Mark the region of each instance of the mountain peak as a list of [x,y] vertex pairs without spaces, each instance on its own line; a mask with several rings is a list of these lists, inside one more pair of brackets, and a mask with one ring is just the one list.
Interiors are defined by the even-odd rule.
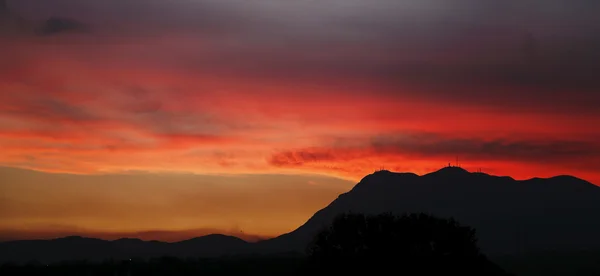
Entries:
[[438,170],[437,173],[467,173],[469,172],[461,167],[445,167]]
[[[268,242],[269,246],[285,248],[291,244],[300,250],[308,243],[315,233],[330,223],[336,215],[349,211],[368,214],[376,214],[384,212],[405,213],[427,213],[442,217],[453,218],[476,229],[482,248],[491,254],[509,254],[530,251],[543,250],[561,245],[572,248],[593,244],[600,246],[600,239],[597,235],[600,227],[591,223],[589,218],[597,216],[600,212],[600,188],[571,176],[558,176],[554,178],[518,181],[510,177],[501,177],[478,172],[470,172],[463,168],[449,166],[421,176],[410,173],[397,173],[384,170],[377,171],[364,177],[352,190],[342,195],[325,208],[319,211],[303,225],[294,231]],[[566,227],[562,220],[568,221],[578,227]],[[528,242],[523,242],[522,237],[527,234]]]
[[247,243],[247,242],[237,237],[220,234],[211,234],[203,236],[194,238],[179,242],[206,242],[210,241],[212,242],[217,241],[238,242],[243,243]]
[[448,166],[450,167],[445,167],[437,171],[432,173],[433,174],[438,174],[446,176],[456,175],[460,175],[469,174],[469,172],[461,167]]
[[375,175],[387,175],[392,174],[394,173],[388,170],[384,170],[384,169],[382,170],[376,171],[372,174]]
[[364,177],[359,183],[359,184],[364,183],[369,183],[386,182],[390,181],[393,177],[393,179],[397,179],[398,177],[407,176],[417,176],[416,174],[410,173],[406,173],[392,172],[388,170],[378,170],[380,171],[375,171],[375,172]]

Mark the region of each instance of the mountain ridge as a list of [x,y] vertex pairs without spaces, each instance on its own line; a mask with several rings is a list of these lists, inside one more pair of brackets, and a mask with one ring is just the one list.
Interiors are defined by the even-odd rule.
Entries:
[[[476,212],[469,213],[466,207],[455,207],[460,201],[467,199],[487,206],[488,215],[500,215],[504,207],[518,216],[531,216],[538,219],[543,212],[539,206],[547,206],[551,203],[560,203],[562,196],[576,194],[585,200],[574,200],[572,205],[584,210],[596,201],[594,213],[600,215],[600,187],[577,177],[561,175],[547,178],[533,178],[525,180],[517,180],[507,176],[497,176],[479,172],[474,173],[458,167],[447,167],[421,176],[411,173],[396,173],[383,170],[365,176],[348,192],[340,195],[326,207],[318,211],[296,230],[266,241],[261,242],[266,252],[278,252],[284,247],[292,247],[299,251],[318,230],[327,225],[338,213],[351,211],[356,212],[374,213],[390,211],[402,213],[411,212],[423,212],[445,217],[452,217],[464,224],[477,227],[477,222],[485,220],[484,216],[477,216]],[[505,253],[512,254],[536,250],[538,248],[524,248],[500,249],[489,245],[488,252],[500,255]],[[430,204],[419,204],[415,202],[404,204],[396,202],[406,195],[418,197]],[[535,198],[539,195],[545,196],[537,208],[535,203],[527,204],[526,197]],[[522,196],[518,199],[519,207],[514,200],[493,200],[497,196]],[[508,221],[511,216],[505,213],[501,218]],[[513,240],[513,247],[519,247],[519,242]],[[598,247],[600,248],[600,239],[596,238]],[[446,208],[455,210],[445,212]],[[595,197],[590,200],[590,193]],[[371,209],[369,205],[377,205]],[[558,205],[553,209],[561,209]],[[477,200],[482,196],[487,198]],[[484,241],[490,238],[484,237]]]
[[187,257],[215,257],[233,254],[242,254],[248,251],[247,247],[250,243],[236,237],[217,234],[213,234],[177,242],[148,241],[132,238],[122,238],[114,240],[107,240],[78,236],[74,236],[45,240],[24,240],[0,242],[0,263],[11,262],[22,263],[36,260],[43,263],[54,263],[64,261],[75,261],[82,260],[99,262],[109,259],[149,258],[167,256],[186,258]]
[[[123,257],[137,255],[141,257],[153,257],[162,255],[206,257],[252,254],[278,254],[288,252],[302,252],[315,234],[330,223],[336,215],[346,212],[356,212],[371,214],[384,212],[403,213],[423,212],[446,218],[454,218],[462,224],[475,228],[484,253],[494,256],[523,254],[550,249],[570,249],[579,250],[600,248],[600,238],[596,233],[600,232],[600,226],[596,226],[592,218],[600,215],[600,187],[577,177],[562,175],[546,178],[533,178],[525,180],[517,180],[507,176],[497,176],[479,172],[470,172],[458,167],[447,167],[421,176],[413,173],[399,173],[387,171],[378,171],[364,177],[347,192],[340,195],[326,206],[318,211],[295,230],[271,239],[252,243],[230,236],[214,234],[172,243],[125,238],[111,241],[73,236],[51,240],[16,241],[0,243],[0,262],[6,261],[8,255],[16,250],[7,250],[5,245],[52,247],[47,244],[93,244],[101,249],[102,254],[90,256],[99,259],[106,257]],[[27,254],[37,250],[20,249],[22,260],[34,258],[55,261],[61,255],[51,254],[52,259],[46,256]],[[81,257],[71,251],[63,258]]]

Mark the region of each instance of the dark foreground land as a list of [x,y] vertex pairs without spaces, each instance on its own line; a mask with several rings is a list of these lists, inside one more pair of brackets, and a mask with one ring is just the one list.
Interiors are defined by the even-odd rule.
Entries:
[[[393,275],[507,275],[505,271],[522,276],[539,275],[600,276],[600,225],[596,219],[600,213],[600,189],[595,185],[572,176],[559,176],[547,179],[536,178],[522,181],[479,173],[470,173],[460,168],[450,167],[425,175],[380,171],[365,177],[349,192],[341,195],[293,232],[257,243],[248,243],[237,238],[220,235],[211,235],[175,243],[123,239],[108,241],[79,237],[69,237],[52,240],[17,241],[0,243],[0,276],[12,275],[340,275],[361,273],[368,275],[390,274],[382,271],[394,271]],[[298,252],[294,254],[282,254],[282,252]]]
[[[352,265],[339,267],[339,271],[326,267],[318,267],[306,258],[301,256],[281,256],[279,257],[260,257],[193,259],[182,259],[165,257],[148,260],[138,260],[108,261],[101,263],[89,263],[84,261],[76,262],[68,262],[46,265],[32,263],[25,265],[15,265],[7,264],[0,266],[0,275],[58,275],[62,276],[77,275],[101,276],[142,275],[146,276],[161,275],[185,276],[190,275],[262,275],[335,275],[351,273]],[[363,268],[356,271],[356,273],[372,275],[388,274],[390,268],[374,266],[368,269]],[[402,272],[398,271],[399,275],[434,275],[432,271],[421,272],[412,270]],[[490,270],[485,275],[511,275],[492,265]],[[348,260],[343,263],[360,262],[360,260]],[[396,269],[403,269],[399,265]],[[465,275],[477,275],[469,273]]]
[[338,216],[329,227],[325,228],[316,235],[304,254],[250,255],[234,257],[182,259],[166,257],[147,260],[141,259],[129,259],[96,263],[84,261],[46,264],[31,262],[26,265],[14,265],[6,264],[0,267],[0,275],[170,275],[342,275],[356,273],[372,275],[396,271],[404,275],[437,275],[448,273],[466,276],[491,276],[510,275],[490,261],[479,251],[474,229],[464,226],[453,220],[442,219],[424,214],[415,214],[399,216],[388,213],[370,216],[350,213]]
[[77,276],[98,276],[145,275],[149,276],[156,275],[231,275],[299,275],[304,264],[304,258],[293,256],[284,257],[255,257],[233,258],[187,259],[183,259],[166,257],[149,260],[138,260],[108,261],[101,263],[89,263],[84,261],[76,262],[67,262],[48,265],[31,263],[26,265],[16,265],[6,264],[0,267],[0,275],[55,275],[66,276],[70,275]]
[[[83,261],[58,263],[50,265],[32,263],[19,265],[9,264],[0,265],[0,275],[5,276],[13,275],[84,276],[108,275],[113,276],[129,275],[133,276],[140,275],[174,275],[276,275],[323,275],[316,272],[311,273],[305,256],[287,256],[230,258],[183,259],[166,257],[149,260],[138,260],[108,261],[101,263],[91,263]],[[549,276],[570,275],[591,276],[600,276],[600,252],[581,252],[567,256],[556,253],[520,259],[514,258],[506,258],[496,261],[498,265],[513,274],[494,274],[499,275],[536,276],[540,275]],[[399,273],[396,275],[428,275],[426,274]],[[385,274],[385,272],[378,273],[374,271],[371,275]],[[553,264],[550,269],[546,269],[549,263]],[[572,270],[577,267],[576,271]]]

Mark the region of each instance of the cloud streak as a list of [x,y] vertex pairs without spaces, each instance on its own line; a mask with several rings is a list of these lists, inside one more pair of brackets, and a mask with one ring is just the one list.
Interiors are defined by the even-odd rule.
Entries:
[[275,166],[290,167],[301,167],[305,165],[332,162],[338,162],[342,163],[355,160],[383,157],[391,157],[401,159],[429,159],[438,160],[442,159],[451,160],[457,156],[468,160],[472,163],[480,162],[499,161],[522,163],[570,164],[577,167],[581,163],[594,164],[600,153],[598,145],[591,141],[549,141],[541,140],[537,141],[519,140],[514,141],[506,140],[481,140],[469,138],[457,138],[426,134],[406,134],[395,137],[378,137],[353,147],[317,147],[285,151],[273,154],[268,161]]

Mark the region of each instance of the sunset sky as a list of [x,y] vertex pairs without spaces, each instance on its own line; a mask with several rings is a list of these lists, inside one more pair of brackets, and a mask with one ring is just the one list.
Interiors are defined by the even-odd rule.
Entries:
[[[525,0],[493,1],[467,0],[172,0],[24,0],[6,1],[10,11],[2,11],[0,2],[0,240],[51,237],[73,234],[110,238],[133,236],[148,239],[176,240],[214,232],[238,235],[251,240],[290,232],[366,175],[380,168],[422,174],[441,168],[459,157],[463,168],[522,179],[571,174],[600,185],[600,16],[600,0]],[[50,17],[70,18],[72,23],[39,32]],[[17,16],[24,24],[13,24]]]

